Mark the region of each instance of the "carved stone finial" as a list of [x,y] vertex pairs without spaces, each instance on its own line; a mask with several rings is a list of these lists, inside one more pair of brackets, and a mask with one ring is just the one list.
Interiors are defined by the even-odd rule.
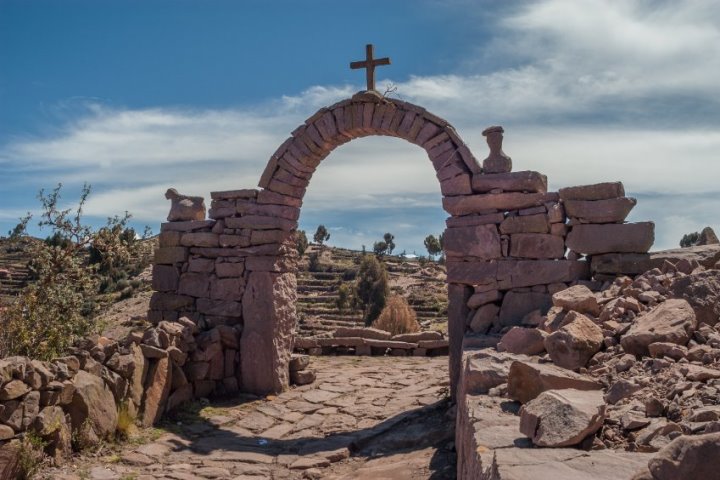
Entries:
[[485,129],[482,133],[486,138],[490,151],[489,156],[484,160],[482,165],[484,173],[509,173],[512,169],[512,159],[502,151],[503,134],[504,130],[502,126],[492,126]]
[[169,188],[165,194],[165,198],[171,200],[171,208],[167,219],[169,222],[203,220],[206,218],[206,209],[203,197],[196,197],[179,194],[175,188]]

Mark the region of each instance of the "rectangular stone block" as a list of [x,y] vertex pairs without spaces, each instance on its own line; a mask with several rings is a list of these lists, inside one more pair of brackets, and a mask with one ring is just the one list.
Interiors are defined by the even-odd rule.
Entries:
[[598,184],[561,188],[559,191],[560,199],[564,201],[569,200],[601,200],[626,196],[622,182],[607,182]]
[[493,224],[485,224],[476,226],[447,228],[443,236],[443,248],[447,256],[463,257],[468,256],[475,257],[486,260],[500,258],[501,254],[500,238],[497,232],[497,227]]
[[162,310],[175,311],[189,309],[194,305],[194,298],[187,296],[158,292],[154,292],[151,297],[150,304],[150,310]]
[[282,256],[251,256],[246,259],[245,265],[247,270],[261,272],[289,272],[293,271],[297,268],[296,261],[290,257]]
[[497,189],[507,192],[547,193],[547,177],[538,172],[530,171],[521,171],[517,172],[490,174],[479,174],[473,175],[472,186],[473,190],[478,193],[485,193]]
[[176,267],[168,265],[154,265],[152,272],[152,289],[161,292],[176,292],[179,284],[179,271]]
[[245,268],[244,262],[233,263],[229,262],[219,262],[215,264],[215,270],[217,277],[221,278],[234,277],[242,277],[244,273]]
[[213,259],[199,258],[190,258],[188,265],[188,272],[211,273],[214,269],[215,262]]
[[223,316],[230,317],[238,317],[242,316],[242,306],[241,302],[235,301],[230,301],[214,300],[207,298],[199,298],[197,301],[197,311],[202,314]]
[[295,186],[285,183],[275,179],[272,179],[269,184],[267,188],[268,190],[285,195],[291,196],[300,199],[302,199],[305,193],[305,187]]
[[463,337],[465,332],[465,321],[468,316],[470,311],[467,306],[467,302],[473,291],[469,286],[452,283],[448,283],[448,319],[449,357],[450,389],[452,398],[456,398],[460,378],[461,366]]
[[446,211],[453,215],[465,215],[479,212],[490,209],[504,211],[515,210],[535,206],[542,205],[547,202],[557,200],[557,194],[553,193],[532,193],[528,194],[522,193],[512,192],[510,193],[488,194],[482,194],[443,198],[443,206]]
[[615,198],[595,201],[573,200],[568,200],[563,203],[568,216],[578,220],[582,223],[622,223],[637,203],[636,199],[627,197],[619,197]]
[[609,253],[647,253],[654,242],[654,222],[641,222],[626,224],[590,224],[573,226],[566,239],[566,246],[575,252],[590,255]]
[[186,233],[182,235],[181,240],[181,245],[188,247],[215,247],[219,246],[218,234],[210,233],[203,233]]
[[175,247],[180,245],[180,240],[182,233],[175,231],[166,231],[159,234],[159,247]]
[[238,206],[238,213],[245,214],[267,216],[278,217],[294,221],[298,220],[300,213],[300,209],[296,207],[278,205],[264,204],[257,204],[253,203],[248,205]]
[[245,215],[247,216],[229,218],[225,219],[226,226],[229,228],[240,229],[246,228],[259,230],[262,229],[278,229],[286,231],[291,231],[297,229],[297,222],[295,221],[282,218],[257,215]]
[[589,277],[589,264],[585,262],[579,262],[567,260],[509,260],[498,262],[497,278],[500,289],[508,289],[564,282],[570,282],[577,279]]
[[591,269],[593,273],[635,275],[641,274],[653,268],[650,255],[645,253],[609,253],[611,254],[596,255],[592,256],[591,263]]
[[510,236],[510,256],[520,258],[543,259],[556,259],[563,258],[565,253],[565,247],[564,238],[548,234],[530,233],[518,233]]
[[440,184],[442,195],[447,196],[467,195],[472,193],[470,175],[465,173],[441,181]]
[[226,199],[249,198],[256,198],[258,194],[258,189],[241,189],[239,190],[235,190],[215,192],[211,192],[211,199],[216,200]]
[[245,283],[242,278],[213,278],[210,285],[210,298],[214,300],[218,300],[241,301],[243,296]]
[[489,284],[496,281],[498,270],[498,261],[471,261],[465,262],[449,259],[446,261],[447,277],[449,283],[472,285]]
[[161,232],[172,231],[188,232],[192,231],[209,230],[216,224],[215,220],[195,220],[193,221],[187,221],[167,222],[161,224]]
[[184,247],[163,247],[155,250],[154,255],[154,264],[171,264],[185,262],[188,257],[188,249]]
[[258,193],[257,200],[257,204],[270,204],[291,206],[299,208],[302,204],[302,199],[267,190],[263,190]]
[[519,216],[508,216],[500,225],[500,233],[505,234],[530,233],[548,233],[549,229],[547,214],[538,214],[537,215]]
[[464,227],[488,224],[500,224],[505,218],[503,213],[490,213],[492,214],[478,215],[471,215],[455,217],[448,217],[446,220],[446,225],[448,228],[457,227]]
[[206,273],[202,273],[186,272],[181,275],[179,283],[178,292],[181,295],[185,295],[195,297],[209,297],[210,275]]
[[245,247],[250,246],[250,236],[238,235],[232,234],[234,235],[219,235],[218,239],[220,247]]
[[250,245],[256,245],[276,243],[281,243],[287,240],[292,233],[281,230],[253,230],[251,234],[250,241]]

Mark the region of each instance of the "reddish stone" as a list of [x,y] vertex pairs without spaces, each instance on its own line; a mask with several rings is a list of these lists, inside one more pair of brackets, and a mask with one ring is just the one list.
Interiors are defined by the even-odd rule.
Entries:
[[534,234],[518,233],[510,236],[510,256],[513,257],[525,258],[542,259],[563,258],[565,253],[564,238],[547,234]]
[[536,214],[538,215],[516,216],[511,216],[506,218],[500,225],[500,233],[505,234],[528,233],[548,233],[549,229],[548,222],[548,218],[546,214]]
[[272,393],[280,393],[288,387],[288,365],[292,348],[294,327],[296,322],[295,303],[297,298],[295,274],[275,274],[264,272],[251,272],[248,278],[248,282],[242,304],[244,324],[241,342],[241,358],[242,390],[261,395]]
[[531,171],[520,171],[520,172],[474,175],[472,182],[472,187],[475,192],[484,193],[499,189],[508,192],[547,193],[547,177],[537,172]]
[[479,226],[451,228],[446,229],[443,238],[443,248],[447,256],[456,256],[463,257],[468,256],[477,257],[483,259],[501,258],[500,239],[494,224],[488,224]]
[[571,200],[565,200],[564,205],[568,216],[577,219],[582,223],[616,223],[624,221],[627,216],[637,202],[635,198],[622,197],[595,201]]
[[510,193],[488,194],[469,195],[457,197],[447,197],[443,199],[443,206],[446,211],[453,215],[464,215],[481,212],[490,209],[505,211],[514,210],[541,205],[545,203],[557,200],[557,194],[551,193],[521,193],[514,192]]
[[569,200],[584,200],[589,201],[610,199],[626,196],[622,182],[609,182],[590,185],[561,188],[559,191],[560,199],[564,201]]
[[567,247],[576,252],[588,255],[611,253],[647,253],[654,241],[654,222],[642,222],[627,224],[577,225],[573,227],[566,240]]

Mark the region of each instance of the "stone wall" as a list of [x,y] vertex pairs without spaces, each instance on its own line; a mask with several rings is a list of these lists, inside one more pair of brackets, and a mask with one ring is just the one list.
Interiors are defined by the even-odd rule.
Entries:
[[59,462],[68,458],[73,448],[97,445],[99,440],[114,438],[120,415],[139,420],[144,427],[157,423],[164,413],[193,398],[223,392],[230,393],[238,391],[238,383],[233,370],[235,359],[227,353],[237,349],[238,337],[233,327],[219,326],[202,333],[190,319],[182,317],[175,322],[162,321],[154,328],[132,333],[120,342],[101,337],[97,341],[87,340],[72,349],[69,355],[46,362],[23,357],[10,357],[0,360],[0,446],[28,431],[34,432],[47,443],[46,451]]

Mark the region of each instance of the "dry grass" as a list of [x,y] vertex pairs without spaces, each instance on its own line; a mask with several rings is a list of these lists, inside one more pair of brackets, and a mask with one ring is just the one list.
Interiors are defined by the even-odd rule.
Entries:
[[398,295],[393,295],[388,300],[379,317],[373,322],[372,327],[387,331],[393,335],[418,332],[420,330],[420,326],[416,318],[416,313],[409,305],[406,299]]

